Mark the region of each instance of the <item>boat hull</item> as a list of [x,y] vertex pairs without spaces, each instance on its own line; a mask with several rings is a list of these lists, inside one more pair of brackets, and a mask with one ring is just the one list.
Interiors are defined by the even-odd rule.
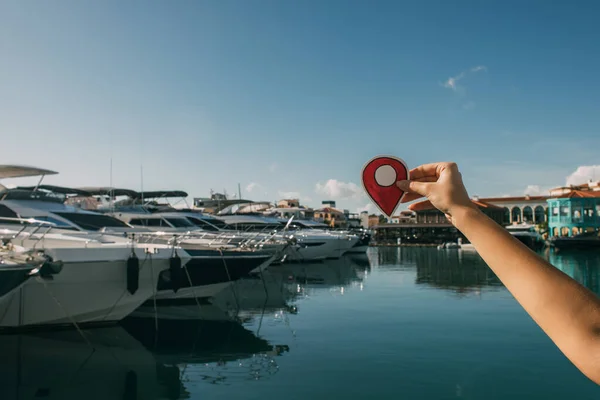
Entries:
[[157,299],[161,304],[172,303],[189,303],[190,299],[212,297],[225,288],[233,282],[250,275],[253,271],[258,272],[266,268],[275,259],[275,254],[261,251],[251,252],[224,251],[222,257],[220,252],[213,250],[200,250],[188,249],[187,252],[193,257],[183,268],[174,275],[171,271],[164,271],[159,278]]
[[[139,260],[139,276],[137,289],[132,293],[128,292],[127,259],[131,249],[119,249],[113,253],[114,257],[113,261],[101,260],[94,260],[94,255],[106,257],[106,252],[98,253],[96,249],[77,249],[83,251],[74,253],[72,248],[68,253],[57,250],[46,250],[47,254],[52,255],[55,260],[71,259],[71,261],[63,261],[62,271],[48,279],[39,277],[30,278],[19,287],[0,299],[0,328],[7,329],[33,328],[43,326],[72,326],[73,322],[82,325],[97,325],[117,322],[131,313],[155,293],[159,274],[168,267],[168,258],[142,258],[144,254],[142,249],[137,249]],[[86,258],[76,261],[78,253]]]

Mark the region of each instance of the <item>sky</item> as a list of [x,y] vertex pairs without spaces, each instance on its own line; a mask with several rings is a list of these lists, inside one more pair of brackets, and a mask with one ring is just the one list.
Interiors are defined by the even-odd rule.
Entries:
[[[361,188],[360,175],[363,165],[374,156],[387,153],[404,159],[410,168],[435,161],[456,161],[471,196],[499,196],[545,193],[548,188],[600,178],[600,51],[600,3],[593,1],[359,1],[201,0],[155,1],[52,1],[6,0],[0,1],[0,164],[31,165],[58,171],[59,175],[47,177],[44,183],[69,186],[110,186],[148,190],[181,189],[193,197],[208,197],[211,190],[235,194],[240,184],[242,197],[270,201],[296,196],[307,206],[318,207],[322,200],[336,200],[340,209],[376,211]],[[5,184],[33,184],[31,178],[1,182]]]

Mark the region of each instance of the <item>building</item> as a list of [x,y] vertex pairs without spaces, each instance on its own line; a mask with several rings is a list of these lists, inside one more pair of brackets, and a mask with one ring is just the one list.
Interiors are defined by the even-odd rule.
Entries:
[[369,216],[367,211],[362,211],[360,214],[360,224],[363,228],[368,229],[369,227]]
[[280,208],[296,208],[300,207],[300,204],[299,199],[282,199],[277,202],[277,207]]
[[414,211],[408,210],[404,210],[406,211],[401,211],[400,214],[399,214],[388,219],[388,223],[395,224],[415,223],[416,221],[416,214]]
[[[447,219],[445,215],[434,207],[428,200],[411,204],[408,209],[416,214],[414,223],[402,223],[382,224],[377,226],[376,231],[376,241],[384,243],[397,243],[399,239],[401,243],[442,243],[451,241],[456,242],[458,238],[466,239]],[[475,205],[493,220],[502,225],[505,210],[501,207],[478,200],[471,200]]]
[[474,197],[473,200],[480,201],[503,208],[503,218],[501,223],[505,225],[521,223],[528,223],[539,224],[547,222],[548,214],[548,208],[547,199],[551,196],[531,196],[530,195],[515,197],[494,197],[484,198]]
[[332,200],[323,200],[322,202],[322,206],[325,207],[337,208],[336,207],[336,202]]
[[341,211],[332,207],[325,207],[314,211],[314,219],[318,221],[329,225],[332,227],[347,227],[347,219],[344,213]]
[[367,222],[367,227],[369,228],[373,228],[378,226],[380,222],[380,217],[379,215],[371,214],[372,215],[368,215]]
[[[450,224],[445,215],[433,206],[429,200],[419,202],[409,205],[409,210],[416,212],[416,224],[428,224],[433,223],[437,224],[444,223]],[[503,224],[504,214],[504,209],[500,207],[481,200],[471,199],[472,203],[478,207],[486,215],[499,224]]]
[[600,186],[599,182],[591,182],[584,185],[554,188],[550,192],[552,197],[547,200],[549,211],[549,215],[548,228],[550,236],[574,236],[586,232],[594,232],[600,230]]
[[310,208],[300,207],[283,207],[281,208],[279,207],[272,210],[277,216],[283,218],[288,219],[292,216],[297,219],[314,219],[314,210]]

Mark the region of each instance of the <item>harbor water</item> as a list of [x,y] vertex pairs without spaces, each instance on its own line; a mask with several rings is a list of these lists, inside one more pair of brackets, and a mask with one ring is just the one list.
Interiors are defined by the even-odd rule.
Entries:
[[[262,279],[245,280],[220,294],[212,304],[198,303],[167,310],[150,306],[116,326],[86,330],[82,335],[76,330],[0,336],[0,399],[257,399],[274,398],[297,399],[346,399],[375,398],[406,399],[600,399],[600,388],[582,375],[562,354],[519,305],[475,252],[400,247],[396,248],[370,248],[365,255],[318,263],[271,266]],[[600,294],[600,255],[596,252],[554,254],[540,253],[557,267]],[[188,319],[167,319],[174,311]]]

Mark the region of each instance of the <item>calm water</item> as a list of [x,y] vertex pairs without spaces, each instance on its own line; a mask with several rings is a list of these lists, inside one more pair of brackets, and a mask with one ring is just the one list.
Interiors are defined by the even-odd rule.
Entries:
[[[247,281],[237,286],[237,297],[229,291],[216,300],[220,307],[205,305],[178,308],[180,315],[202,315],[204,321],[158,321],[158,335],[154,330],[154,318],[131,318],[118,327],[88,331],[89,346],[76,331],[0,337],[0,399],[181,399],[350,398],[437,399],[600,399],[600,389],[577,371],[524,312],[476,254],[447,250],[404,248],[371,249],[364,257],[304,266],[278,267],[261,281]],[[600,290],[600,253],[547,255],[551,262],[599,294]],[[226,321],[235,313],[240,323]]]

